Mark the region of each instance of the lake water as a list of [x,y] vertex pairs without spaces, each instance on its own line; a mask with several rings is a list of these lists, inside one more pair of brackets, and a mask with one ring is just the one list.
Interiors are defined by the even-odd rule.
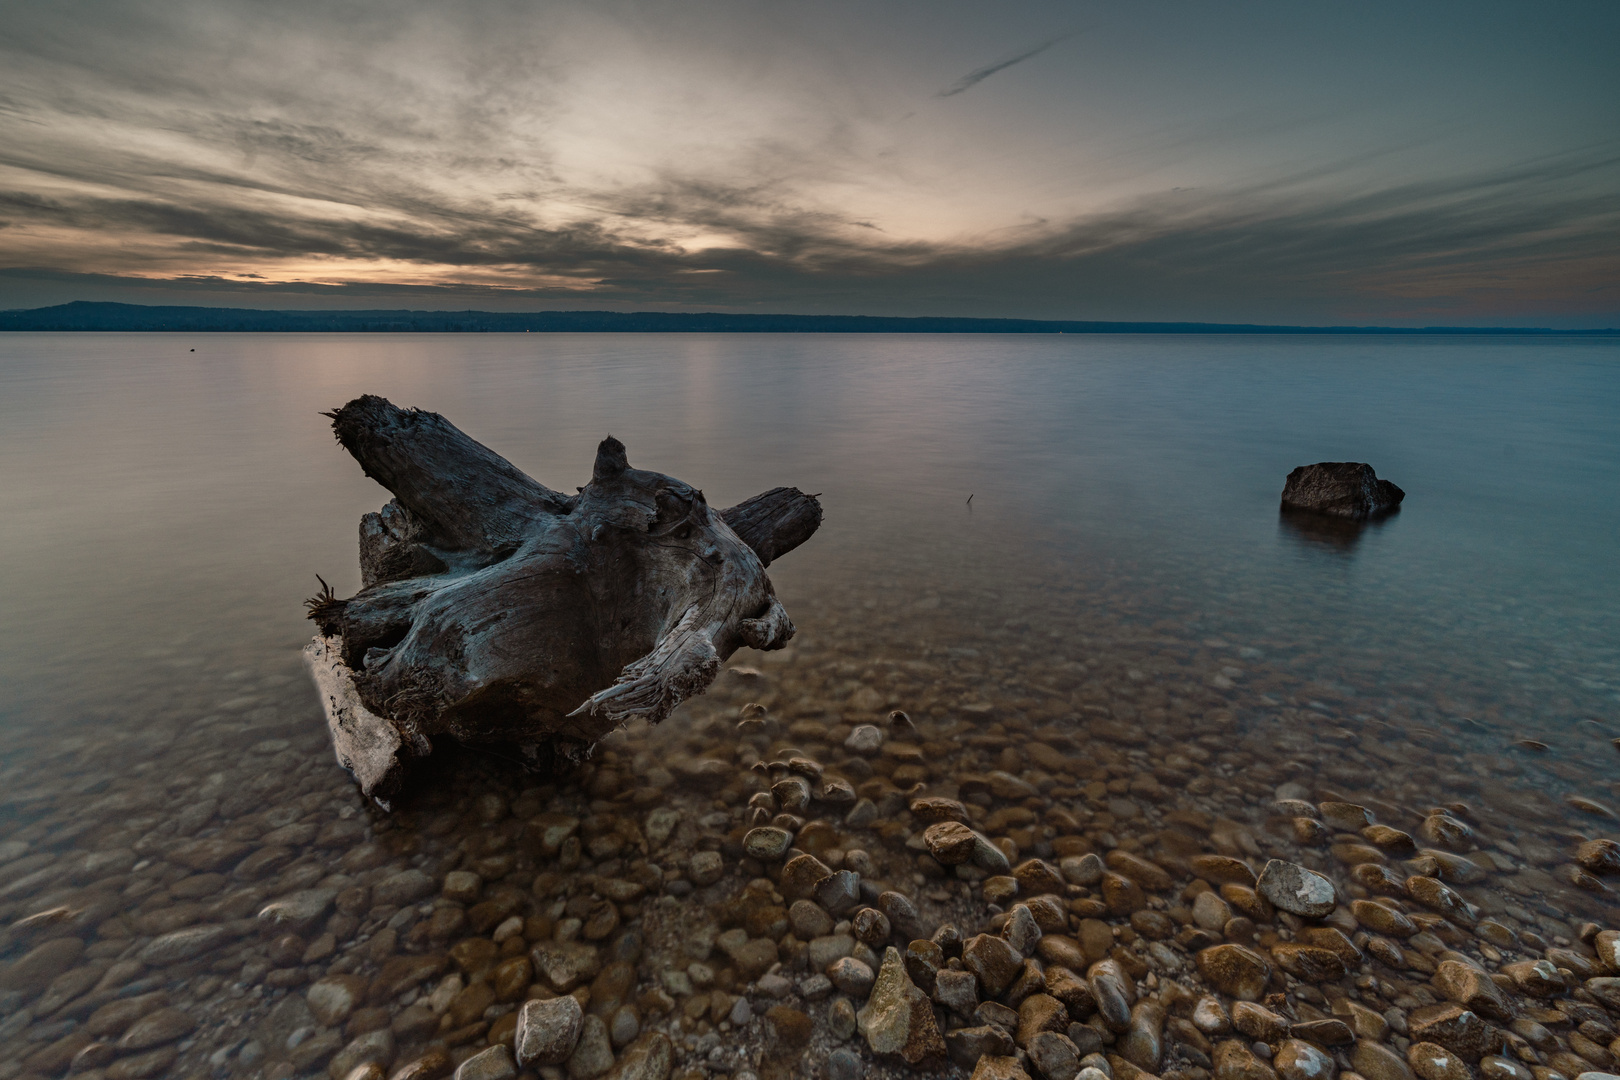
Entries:
[[[1617,340],[1235,336],[357,335],[7,334],[0,343],[0,926],[65,905],[60,923],[0,937],[4,960],[68,939],[45,969],[84,983],[47,1013],[27,978],[0,1000],[0,1045],[10,1062],[91,1045],[97,1008],[161,992],[196,1028],[154,1044],[152,1074],[297,1075],[365,1035],[386,1029],[396,1066],[442,1043],[451,1060],[481,1048],[516,1006],[508,999],[451,1030],[448,1004],[412,1027],[424,1004],[489,980],[476,965],[421,975],[367,1023],[308,1016],[302,989],[321,977],[376,977],[393,958],[432,956],[490,927],[426,928],[452,902],[434,899],[447,872],[472,867],[505,914],[562,921],[595,876],[653,872],[651,892],[615,909],[648,940],[623,997],[643,1034],[668,1033],[679,1065],[725,1075],[775,1067],[711,1037],[733,1030],[717,995],[748,996],[754,975],[716,951],[717,989],[686,991],[668,1011],[635,995],[659,980],[657,942],[745,886],[726,836],[746,812],[707,791],[680,755],[739,766],[728,790],[748,796],[748,763],[792,747],[836,768],[850,725],[906,709],[922,753],[847,766],[889,825],[839,823],[821,850],[872,858],[871,880],[910,885],[931,921],[983,919],[977,879],[914,871],[913,817],[879,787],[961,797],[982,817],[1037,799],[1044,808],[986,825],[1026,856],[1120,849],[1182,860],[1197,843],[1255,862],[1276,854],[1322,869],[1354,896],[1349,866],[1372,855],[1316,845],[1279,818],[1275,798],[1349,799],[1410,834],[1437,805],[1471,826],[1488,871],[1454,886],[1515,936],[1491,965],[1577,938],[1583,920],[1616,921],[1604,883],[1574,867],[1575,848],[1620,827],[1620,349]],[[598,439],[619,436],[633,465],[681,477],[722,507],[779,484],[821,493],[822,530],[769,571],[800,635],[784,654],[738,654],[714,689],[656,730],[617,734],[582,777],[529,779],[499,763],[460,757],[421,799],[390,819],[365,806],[325,750],[324,722],[297,655],[312,631],[300,606],[322,576],[346,596],[358,589],[356,522],[388,499],[335,442],[321,413],[365,392],[438,412],[554,490],[586,483]],[[1365,460],[1408,492],[1399,515],[1350,533],[1279,517],[1278,494],[1290,468],[1321,460]],[[641,821],[656,803],[685,809],[667,855],[643,835],[640,859],[586,836],[604,815]],[[584,821],[585,845],[549,884],[529,884],[557,853],[525,846],[525,819],[565,811]],[[249,920],[285,892],[326,888],[340,908],[293,926],[294,947]],[[737,707],[756,699],[781,721],[752,751],[734,730]],[[226,927],[179,961],[142,953],[166,933]],[[411,867],[435,878],[430,894],[352,899]],[[816,1022],[809,1055],[830,1055],[826,1001],[790,998]],[[707,849],[725,854],[728,878],[710,886],[682,866]],[[980,781],[995,770],[1034,786],[1009,795]]]

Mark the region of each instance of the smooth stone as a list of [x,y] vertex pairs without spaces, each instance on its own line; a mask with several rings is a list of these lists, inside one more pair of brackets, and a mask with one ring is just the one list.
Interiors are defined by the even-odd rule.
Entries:
[[170,1007],[158,1010],[145,1016],[131,1025],[118,1042],[120,1050],[143,1050],[178,1040],[195,1029],[197,1023],[189,1014],[177,1008]]
[[358,976],[344,974],[324,978],[311,985],[305,993],[306,1000],[317,1021],[324,1027],[334,1027],[342,1023],[365,998],[368,985],[366,980]]
[[468,1058],[455,1070],[453,1080],[512,1080],[519,1074],[505,1045],[491,1047]]
[[835,924],[831,916],[811,900],[799,900],[792,903],[788,910],[789,924],[795,936],[804,941],[831,934]]
[[1095,886],[1101,879],[1104,869],[1102,861],[1094,852],[1078,856],[1066,856],[1060,859],[1058,864],[1060,872],[1067,883],[1085,887]]
[[82,940],[72,937],[64,937],[48,941],[34,948],[14,962],[0,969],[0,991],[15,991],[25,995],[31,995],[44,990],[58,977],[73,966],[84,952],[85,946]]
[[649,1032],[638,1039],[624,1050],[609,1075],[609,1080],[666,1080],[670,1075],[674,1062],[674,1048],[669,1038],[661,1032]]
[[592,1080],[607,1073],[612,1066],[614,1060],[611,1043],[605,1023],[600,1017],[592,1015],[584,1019],[580,1035],[572,1053],[566,1061],[566,1069],[572,1080]]
[[1444,997],[1482,1016],[1500,1023],[1511,1023],[1517,1011],[1511,1001],[1486,973],[1468,965],[1451,960],[1444,960],[1438,966],[1430,981]]
[[870,966],[863,962],[847,955],[835,961],[827,967],[825,973],[835,987],[840,991],[854,998],[865,999],[872,990],[876,977]]
[[470,904],[477,902],[482,892],[483,883],[478,874],[469,871],[457,870],[446,874],[440,895],[455,903]]
[[1444,1047],[1432,1042],[1414,1042],[1407,1049],[1407,1063],[1422,1080],[1472,1080],[1471,1070],[1459,1056]]
[[753,828],[744,836],[743,847],[745,854],[754,859],[773,862],[783,857],[793,842],[793,834],[784,829],[771,826]]
[[832,1052],[828,1057],[825,1069],[825,1080],[863,1080],[866,1071],[864,1063],[858,1054],[847,1048],[840,1047]]
[[1258,1000],[1263,994],[1270,972],[1270,965],[1257,953],[1245,947],[1233,944],[1222,944],[1201,950],[1196,954],[1195,961],[1200,974],[1219,991],[1235,998],[1251,1001]]
[[1332,1080],[1336,1070],[1333,1058],[1310,1043],[1297,1039],[1287,1039],[1273,1056],[1272,1066],[1283,1080]]
[[1388,1047],[1364,1039],[1358,1041],[1351,1056],[1352,1069],[1367,1080],[1414,1080],[1414,1074],[1405,1060]]
[[385,1028],[361,1034],[346,1045],[333,1056],[328,1067],[329,1075],[335,1080],[344,1080],[355,1070],[367,1064],[385,1066],[392,1062],[396,1051],[395,1037],[390,1030]]
[[1479,1071],[1482,1080],[1534,1080],[1534,1074],[1525,1066],[1508,1058],[1497,1056],[1486,1056],[1480,1060]]
[[701,851],[692,855],[687,872],[688,876],[695,885],[706,886],[718,881],[724,870],[723,860],[719,852]]
[[855,727],[844,741],[843,746],[851,752],[866,755],[874,753],[881,748],[884,740],[884,732],[874,725],[862,724]]
[[1336,892],[1331,881],[1322,875],[1297,864],[1272,858],[1264,867],[1257,881],[1256,891],[1277,908],[1304,917],[1319,918],[1332,912],[1337,904]]
[[324,916],[331,907],[337,895],[338,890],[318,888],[298,891],[268,903],[258,913],[258,918],[274,925],[312,923]]
[[578,1043],[584,1024],[584,1014],[577,998],[565,995],[557,998],[526,1001],[520,1011],[515,1041],[518,1064],[526,1068],[531,1064],[556,1065],[567,1061]]
[[190,927],[168,933],[154,939],[139,951],[138,956],[141,961],[151,966],[164,966],[195,958],[234,938],[235,934],[229,927],[217,924]]

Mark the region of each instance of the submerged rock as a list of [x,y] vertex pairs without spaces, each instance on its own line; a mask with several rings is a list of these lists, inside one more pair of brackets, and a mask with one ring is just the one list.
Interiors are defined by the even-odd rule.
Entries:
[[1370,465],[1356,462],[1323,462],[1295,468],[1287,477],[1281,498],[1283,508],[1357,520],[1386,514],[1398,508],[1404,498],[1404,491],[1389,481],[1379,479]]

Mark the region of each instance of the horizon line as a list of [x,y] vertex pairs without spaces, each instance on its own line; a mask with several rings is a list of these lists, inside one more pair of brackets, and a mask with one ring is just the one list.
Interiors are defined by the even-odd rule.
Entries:
[[558,332],[1043,333],[1140,333],[1416,335],[1598,336],[1620,334],[1620,328],[1558,329],[1548,327],[1312,325],[1145,320],[1078,320],[1001,317],[646,311],[599,309],[551,309],[516,311],[356,308],[263,309],[199,305],[156,305],[82,300],[36,308],[0,310],[0,331],[17,332]]

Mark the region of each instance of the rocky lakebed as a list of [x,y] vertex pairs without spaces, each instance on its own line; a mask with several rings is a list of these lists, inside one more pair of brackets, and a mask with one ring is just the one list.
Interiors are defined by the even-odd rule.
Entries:
[[[415,795],[389,814],[369,805],[333,761],[319,710],[291,655],[209,679],[124,723],[6,731],[0,797],[0,1080],[194,1078],[750,1080],[975,1077],[979,1080],[1568,1080],[1618,1069],[1620,994],[1612,730],[1552,687],[1526,683],[1458,719],[1457,701],[1496,684],[1493,670],[1430,672],[1423,692],[1397,664],[1331,666],[1306,643],[1216,639],[1167,607],[1160,618],[1106,594],[1058,589],[923,593],[881,583],[805,601],[802,637],[781,653],[738,655],[709,692],[654,729],[642,723],[611,734],[578,769],[542,776],[477,747],[446,751]],[[1568,717],[1556,733],[1524,727],[1533,702]]]

